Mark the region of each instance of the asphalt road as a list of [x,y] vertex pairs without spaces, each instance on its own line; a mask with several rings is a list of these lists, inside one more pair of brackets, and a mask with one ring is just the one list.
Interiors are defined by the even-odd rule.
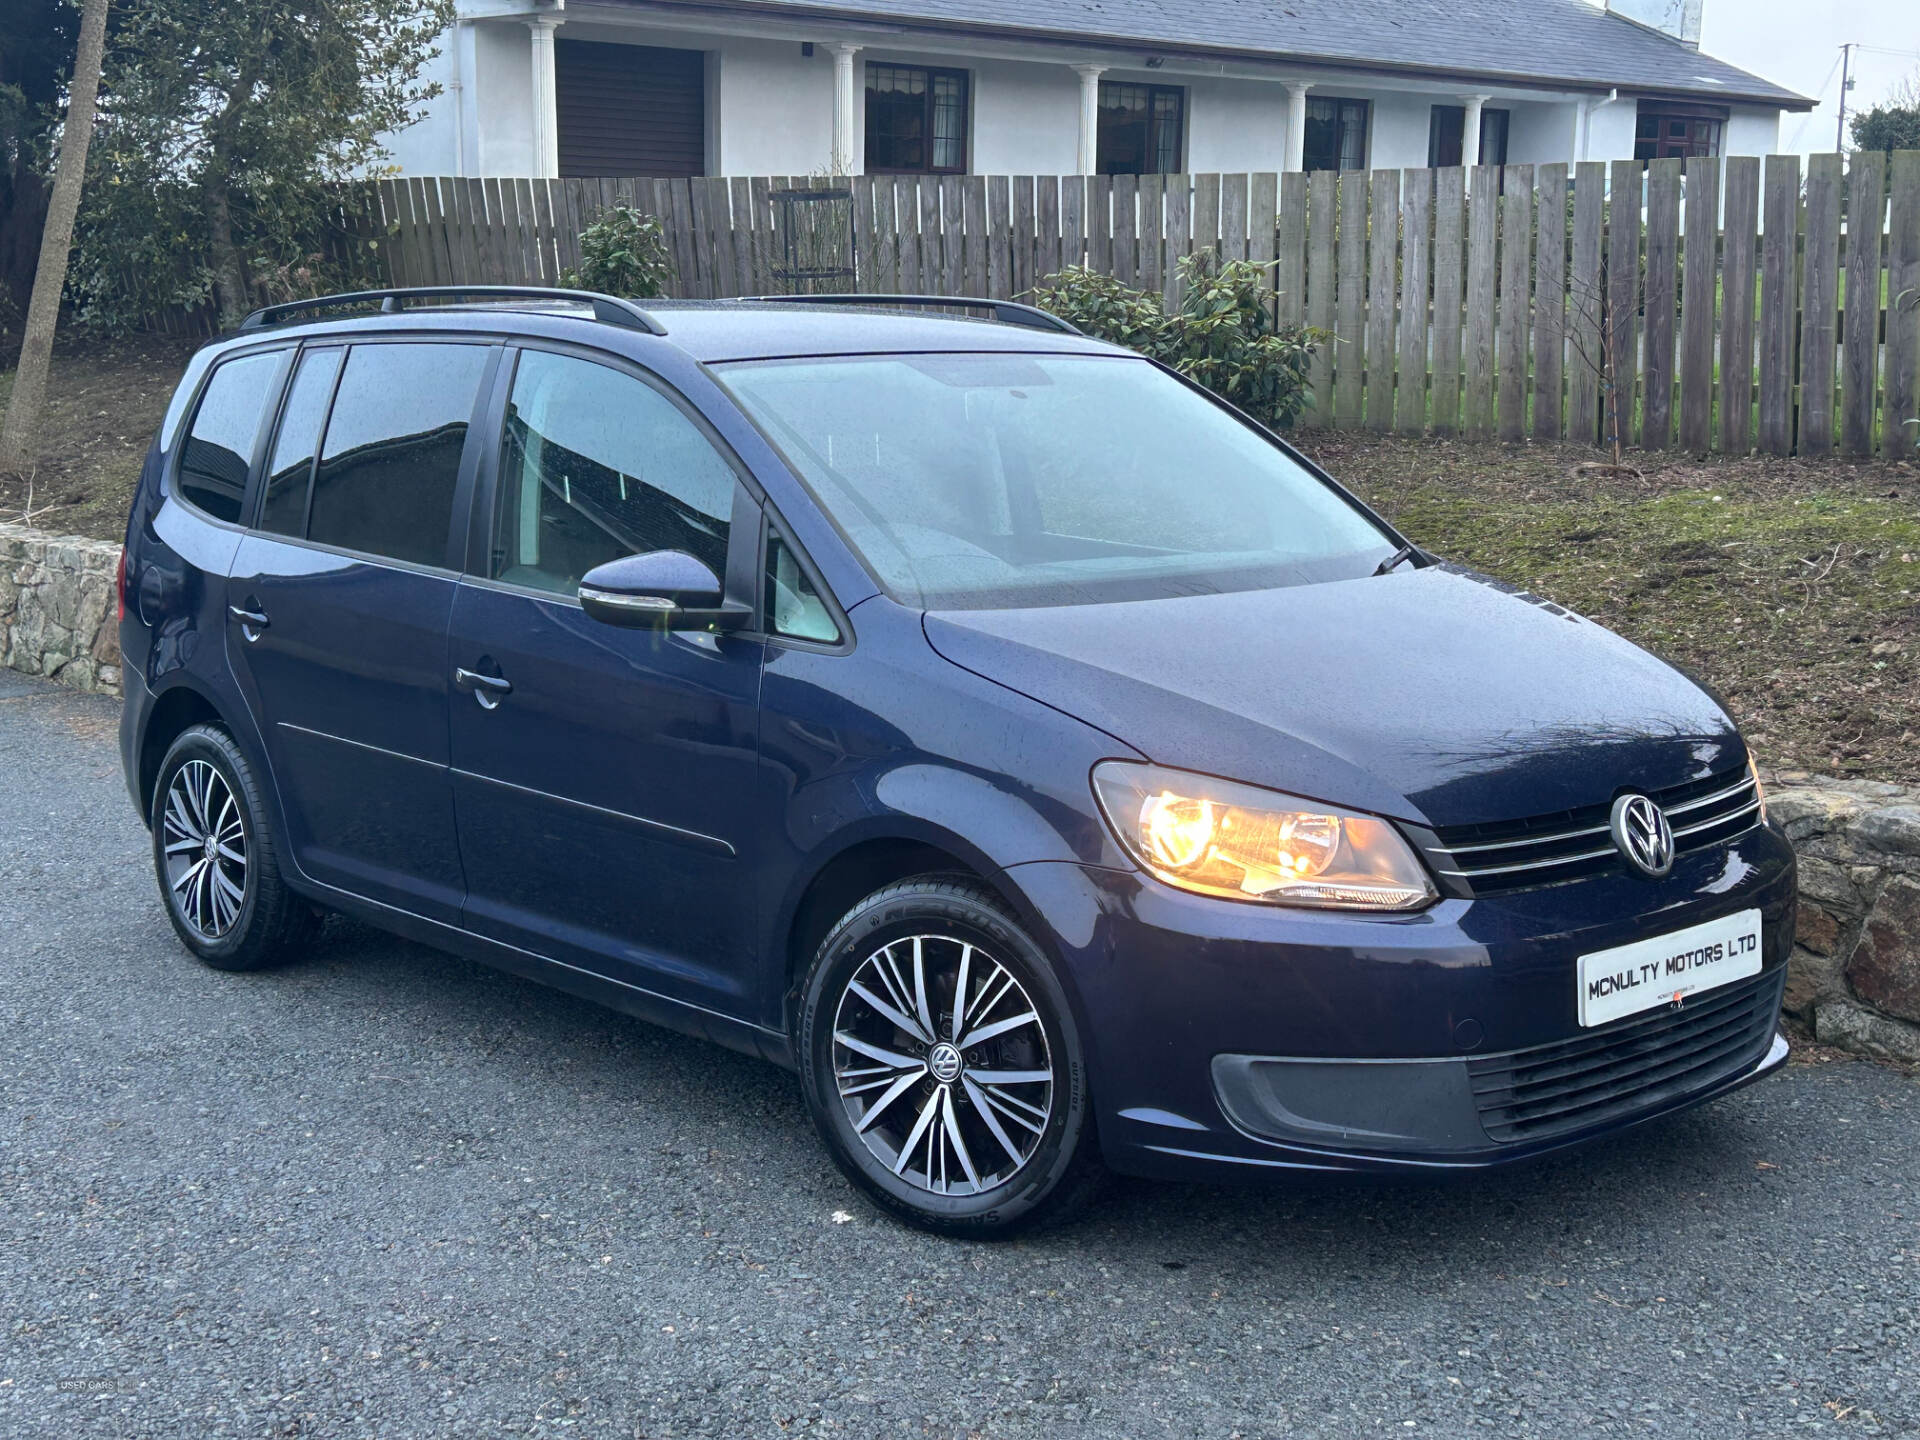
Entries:
[[1920,1082],[1865,1062],[1796,1066],[1768,1084],[1572,1158],[1462,1184],[1234,1190],[1118,1182],[1096,1214],[1075,1226],[1004,1247],[946,1243],[898,1228],[867,1209],[822,1156],[790,1079],[770,1067],[339,921],[310,961],[259,976],[221,976],[190,961],[165,925],[112,744],[116,706],[0,674],[0,912],[0,1433],[10,1437],[425,1436],[1239,1436],[1920,1434]]

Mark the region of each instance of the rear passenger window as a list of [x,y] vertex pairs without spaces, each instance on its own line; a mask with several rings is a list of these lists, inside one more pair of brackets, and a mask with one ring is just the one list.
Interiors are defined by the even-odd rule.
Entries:
[[304,537],[311,470],[344,351],[338,348],[307,350],[302,357],[283,411],[269,464],[260,524],[263,530],[297,538]]
[[572,595],[588,569],[630,554],[672,549],[691,553],[724,579],[735,478],[732,468],[698,427],[672,402],[646,383],[596,363],[529,349],[518,360],[502,455],[491,568],[492,579]]
[[413,563],[444,566],[459,465],[489,348],[477,344],[361,344],[351,348],[338,386],[312,488],[308,538],[315,542]]
[[225,361],[215,369],[201,400],[183,448],[176,488],[180,497],[210,516],[228,522],[240,521],[247,478],[270,392],[283,359],[283,352],[267,352]]

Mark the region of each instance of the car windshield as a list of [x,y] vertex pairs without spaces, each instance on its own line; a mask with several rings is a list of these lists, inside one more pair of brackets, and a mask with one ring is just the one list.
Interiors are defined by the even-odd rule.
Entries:
[[1393,538],[1259,430],[1144,360],[1124,356],[964,353],[752,361],[719,367],[735,397],[791,461],[882,586],[897,600],[929,609],[1051,606],[1263,589],[1365,575],[1397,546]]

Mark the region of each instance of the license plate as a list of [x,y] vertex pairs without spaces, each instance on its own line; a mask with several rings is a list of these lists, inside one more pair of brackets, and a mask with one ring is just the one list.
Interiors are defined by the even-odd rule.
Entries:
[[1596,1026],[1691,996],[1758,973],[1762,966],[1762,930],[1760,910],[1750,909],[1724,918],[1579,957],[1578,966],[1579,1020],[1583,1027]]

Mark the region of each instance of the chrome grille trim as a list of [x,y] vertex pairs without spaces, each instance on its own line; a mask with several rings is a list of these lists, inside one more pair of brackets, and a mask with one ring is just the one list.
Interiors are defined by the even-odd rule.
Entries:
[[[1436,873],[1448,880],[1465,883],[1474,893],[1553,883],[1611,870],[1621,857],[1610,842],[1594,844],[1596,838],[1610,835],[1603,806],[1593,805],[1530,823],[1522,820],[1511,825],[1459,827],[1459,843],[1449,843],[1448,831],[1435,833],[1425,852]],[[1668,788],[1651,796],[1670,817],[1689,821],[1673,827],[1680,853],[1725,841],[1755,823],[1762,805],[1751,775],[1744,770]],[[1481,838],[1488,829],[1508,829],[1503,838]],[[1706,794],[1695,793],[1702,783],[1715,785]]]

